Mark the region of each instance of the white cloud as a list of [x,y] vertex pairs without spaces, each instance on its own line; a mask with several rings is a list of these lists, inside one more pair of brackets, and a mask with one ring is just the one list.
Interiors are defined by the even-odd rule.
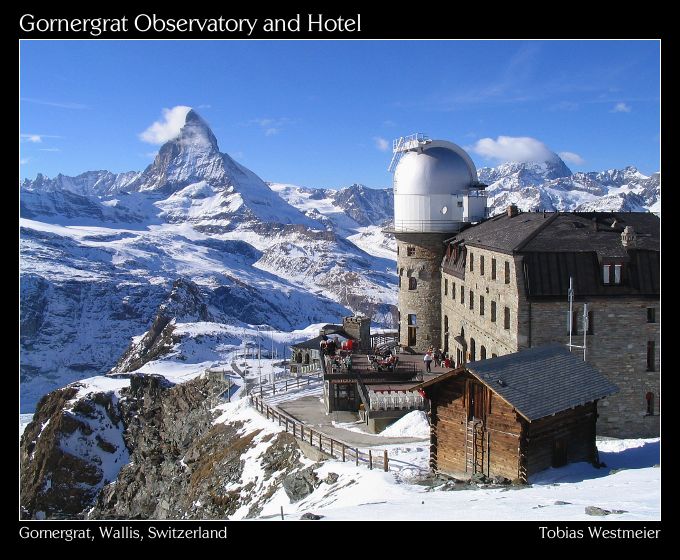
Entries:
[[24,165],[28,163],[29,162],[29,158],[21,158],[19,162],[21,164],[19,165]]
[[384,152],[387,151],[389,147],[389,143],[387,139],[380,137],[374,137],[373,139],[375,143],[376,148],[379,150]]
[[470,149],[472,151],[486,158],[495,159],[503,161],[529,162],[532,161],[541,162],[550,160],[554,158],[553,152],[542,142],[534,138],[528,137],[519,137],[499,136],[496,140],[489,138],[484,138],[477,141]]
[[42,136],[37,134],[20,134],[20,140],[24,142],[37,143],[41,143],[42,141]]
[[58,148],[42,148],[38,150],[40,151],[47,152],[59,152],[62,151]]
[[272,136],[277,134],[280,132],[280,128],[272,127],[265,129],[265,136]]
[[565,151],[559,153],[560,158],[566,162],[571,163],[577,165],[582,165],[586,162],[580,155],[573,152]]
[[620,112],[627,113],[631,112],[631,106],[628,105],[624,102],[620,102],[615,105],[611,111],[611,112],[618,113]]
[[170,109],[162,109],[163,119],[156,121],[140,134],[139,137],[142,141],[153,144],[162,144],[177,137],[182,127],[184,126],[187,113],[192,109],[187,106],[176,106]]

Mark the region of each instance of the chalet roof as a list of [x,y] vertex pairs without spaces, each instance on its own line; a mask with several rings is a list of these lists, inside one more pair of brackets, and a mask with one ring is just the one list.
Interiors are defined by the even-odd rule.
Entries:
[[572,354],[560,343],[533,348],[495,358],[473,362],[420,385],[422,388],[436,384],[465,371],[469,372],[505,400],[530,422],[616,393],[619,389],[593,367],[583,360],[578,353]]

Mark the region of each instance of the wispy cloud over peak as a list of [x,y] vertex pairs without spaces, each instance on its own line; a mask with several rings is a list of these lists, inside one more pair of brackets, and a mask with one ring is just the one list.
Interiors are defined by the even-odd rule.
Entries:
[[31,103],[48,106],[59,108],[68,109],[80,110],[89,108],[89,106],[84,104],[71,102],[58,102],[46,100],[31,98],[21,98],[21,101]]
[[190,107],[180,105],[169,109],[165,108],[162,111],[162,118],[154,122],[145,130],[139,134],[139,138],[143,141],[148,143],[157,145],[162,144],[177,137],[185,123],[186,116],[191,109]]
[[563,151],[558,154],[563,161],[577,165],[583,165],[586,161],[578,154],[573,152],[567,151]]

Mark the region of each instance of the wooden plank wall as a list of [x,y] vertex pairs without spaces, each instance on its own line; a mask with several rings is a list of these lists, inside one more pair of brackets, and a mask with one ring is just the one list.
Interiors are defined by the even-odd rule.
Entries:
[[592,461],[596,458],[595,430],[597,415],[597,403],[589,403],[570,410],[526,424],[526,443],[523,452],[525,456],[527,475],[529,476],[552,466],[553,452],[553,442],[555,438],[565,438],[567,445],[567,462]]
[[489,476],[500,475],[512,480],[518,478],[519,460],[519,439],[521,432],[521,421],[515,409],[489,390],[487,397],[489,404],[489,412],[487,416],[487,428],[490,440],[489,469]]

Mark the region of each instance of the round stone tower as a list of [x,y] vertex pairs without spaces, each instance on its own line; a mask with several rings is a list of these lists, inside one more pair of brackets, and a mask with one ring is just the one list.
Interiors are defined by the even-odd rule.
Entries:
[[444,252],[444,241],[459,231],[466,222],[478,221],[486,217],[486,196],[478,179],[474,163],[463,149],[451,142],[429,139],[420,133],[394,140],[393,147],[394,156],[389,170],[394,172],[394,226],[385,231],[394,233],[397,241],[397,270],[399,277],[399,343],[421,353],[430,347],[441,348],[441,262]]

